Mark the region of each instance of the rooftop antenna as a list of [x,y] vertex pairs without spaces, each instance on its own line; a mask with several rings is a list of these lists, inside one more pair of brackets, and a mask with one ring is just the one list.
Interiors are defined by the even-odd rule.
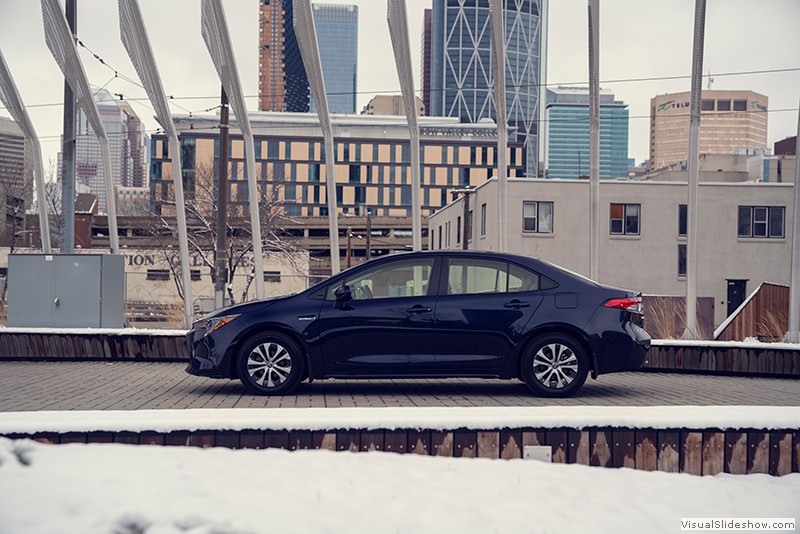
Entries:
[[709,69],[707,72],[708,82],[707,90],[711,90],[711,86],[712,84],[715,80],[715,78],[711,77],[711,73]]

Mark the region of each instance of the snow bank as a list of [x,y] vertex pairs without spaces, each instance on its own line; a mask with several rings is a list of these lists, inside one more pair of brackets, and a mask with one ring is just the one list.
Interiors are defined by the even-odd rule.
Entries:
[[53,411],[0,413],[0,434],[48,432],[149,431],[242,430],[247,429],[264,430],[395,429],[430,429],[434,430],[519,428],[583,428],[588,427],[722,429],[748,428],[769,430],[778,429],[800,429],[800,407],[742,406],[666,406],[662,407],[554,406],[549,407],[438,407],[225,409],[110,411]]
[[772,343],[760,342],[756,340],[740,341],[722,341],[700,340],[652,340],[652,346],[703,347],[734,349],[778,350],[789,350],[800,351],[800,344],[792,343]]
[[62,328],[40,327],[0,327],[0,333],[36,334],[71,335],[114,335],[119,336],[124,335],[128,336],[137,335],[166,336],[185,336],[189,330],[167,329],[118,328]]
[[673,533],[680,530],[680,518],[800,518],[800,476],[724,475],[709,477],[512,460],[455,459],[381,453],[336,453],[328,451],[234,450],[114,445],[80,445],[46,446],[27,441],[0,440],[0,532],[35,534],[52,532],[183,534],[279,532],[284,533],[347,532],[472,532],[535,533],[626,532]]

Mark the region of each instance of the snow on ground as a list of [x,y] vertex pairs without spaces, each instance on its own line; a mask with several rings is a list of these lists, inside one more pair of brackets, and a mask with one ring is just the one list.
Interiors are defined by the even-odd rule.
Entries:
[[226,534],[272,532],[436,532],[546,532],[550,533],[613,532],[679,532],[681,518],[800,518],[800,474],[777,477],[761,475],[706,477],[515,460],[455,459],[381,453],[339,453],[328,451],[238,450],[110,444],[43,445],[30,441],[0,440],[0,533]]
[[220,409],[106,411],[49,411],[0,413],[0,434],[32,434],[38,432],[84,432],[101,431],[114,432],[222,430],[303,430],[356,429],[428,429],[435,430],[517,428],[571,428],[604,427],[621,428],[758,429],[768,430],[800,428],[800,407],[790,406],[658,406],[640,407],[618,406],[548,406],[542,407],[386,407]]

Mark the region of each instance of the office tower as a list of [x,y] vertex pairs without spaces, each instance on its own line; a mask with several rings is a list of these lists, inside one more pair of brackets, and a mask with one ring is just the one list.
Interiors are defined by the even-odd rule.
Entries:
[[[307,112],[313,111],[307,77],[294,30],[292,0],[275,0],[260,3],[259,110],[266,111]],[[357,49],[357,32],[358,9],[353,5],[314,4],[313,11],[330,113],[355,113],[356,107]]]
[[[545,156],[545,178],[575,179],[589,175],[590,138],[589,131],[589,89],[582,87],[560,87],[547,91],[546,116],[545,125],[547,129]],[[613,92],[601,89],[599,101],[600,111],[600,178],[615,178],[628,176],[628,151],[629,113],[625,102],[615,100]]]
[[[736,151],[767,148],[768,97],[752,91],[732,90],[702,90],[700,130],[700,154],[732,154]],[[687,160],[689,147],[689,130],[690,92],[684,92],[659,95],[651,99],[650,171],[678,162]]]
[[[463,122],[477,122],[484,118],[495,118],[490,43],[489,2],[473,0],[434,0],[431,24],[431,52],[430,115],[457,117]],[[504,8],[506,55],[506,110],[509,126],[515,128],[517,137],[524,145],[523,154],[526,177],[537,177],[539,154],[540,87],[546,74],[544,70],[546,39],[547,0],[508,0]]]
[[25,211],[32,201],[33,183],[32,165],[33,161],[31,148],[17,124],[13,120],[0,117],[0,222],[0,237],[3,245],[7,246],[20,241],[20,232],[25,229]]
[[432,9],[424,9],[423,27],[421,49],[422,56],[421,61],[421,74],[420,78],[421,82],[422,98],[426,115],[430,115],[431,95],[431,54],[432,32]]
[[[114,99],[110,93],[105,90],[100,90],[95,93],[95,99],[109,143],[113,182],[114,186],[139,187],[146,187],[145,154],[145,144],[146,137],[143,133],[141,121],[128,103]],[[77,112],[76,145],[76,182],[88,186],[92,194],[97,196],[100,212],[107,212],[106,190],[101,145],[84,112],[80,108]],[[59,165],[59,179],[61,170]]]

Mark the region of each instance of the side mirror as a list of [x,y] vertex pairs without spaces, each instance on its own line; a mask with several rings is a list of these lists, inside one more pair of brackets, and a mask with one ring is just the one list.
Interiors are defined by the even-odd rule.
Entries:
[[347,301],[352,300],[352,295],[351,288],[347,285],[343,285],[336,289],[334,293],[335,299],[334,307],[338,308],[342,308]]

